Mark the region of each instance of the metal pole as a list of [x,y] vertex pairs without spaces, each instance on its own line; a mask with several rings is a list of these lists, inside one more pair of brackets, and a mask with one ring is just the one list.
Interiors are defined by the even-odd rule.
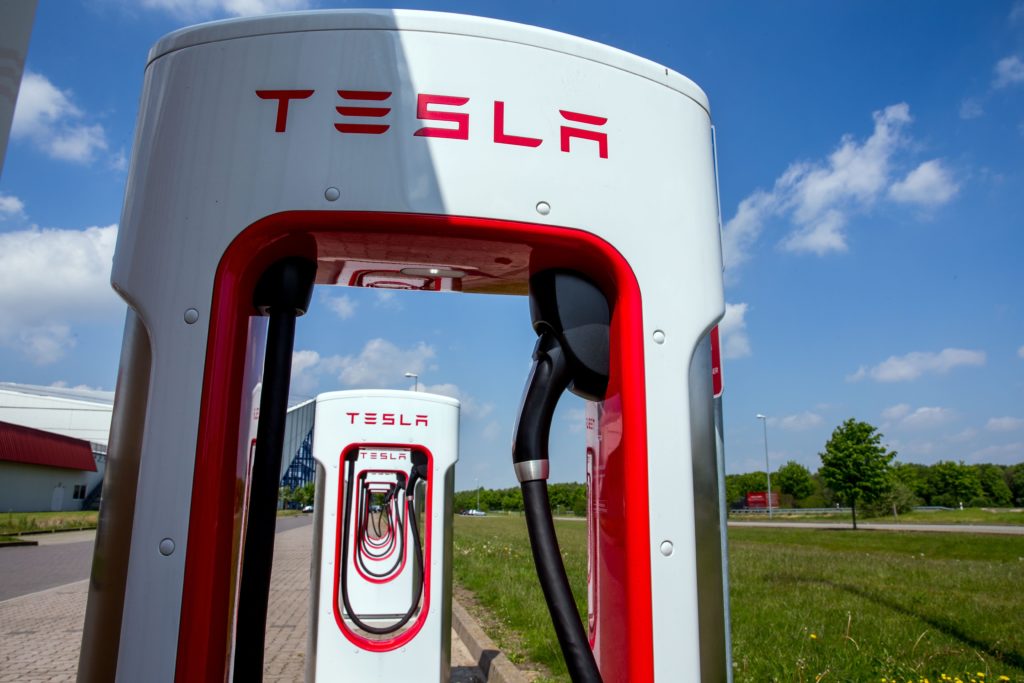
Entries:
[[477,495],[476,510],[480,510],[480,490],[479,483],[478,478],[476,481],[475,479],[477,491]]
[[761,420],[763,424],[764,440],[764,445],[766,465],[767,493],[767,506],[769,519],[773,518],[772,517],[771,490],[770,475],[770,468],[768,452],[767,431],[767,416],[758,414],[757,418]]
[[418,392],[418,374],[409,372],[407,372],[403,375],[407,378],[414,378],[414,392]]

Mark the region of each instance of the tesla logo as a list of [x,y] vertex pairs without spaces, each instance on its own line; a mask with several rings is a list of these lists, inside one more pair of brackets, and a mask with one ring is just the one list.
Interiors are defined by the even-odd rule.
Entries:
[[[382,135],[391,128],[392,112],[389,101],[393,93],[389,91],[337,90],[337,95],[341,103],[334,108],[341,120],[334,121],[334,128],[338,133],[348,135]],[[412,134],[416,137],[429,137],[465,140],[470,139],[471,114],[463,108],[470,102],[470,98],[433,94],[417,94],[416,119],[444,125],[423,125]],[[560,150],[569,154],[577,140],[576,148],[585,146],[595,150],[600,158],[608,159],[608,134],[598,129],[607,123],[607,118],[563,109],[558,109],[562,120],[557,135]],[[506,105],[504,101],[495,100],[492,104],[491,140],[496,144],[536,148],[544,143],[544,138],[512,133],[506,121]],[[290,106],[294,102],[308,99],[315,94],[315,90],[256,90],[255,94],[261,99],[276,101],[275,133],[286,133]]]
[[359,453],[360,459],[379,460],[388,460],[395,461],[408,460],[408,451],[391,451],[381,450],[381,451],[361,449]]
[[353,412],[347,412],[346,414],[350,419],[350,424],[393,426],[428,426],[428,416],[424,414],[409,415],[402,413]]

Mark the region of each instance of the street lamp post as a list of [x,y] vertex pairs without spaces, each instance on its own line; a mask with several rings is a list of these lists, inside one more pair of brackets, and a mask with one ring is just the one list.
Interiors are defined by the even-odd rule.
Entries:
[[406,378],[414,378],[414,391],[418,391],[418,374],[410,372],[403,373]]
[[476,486],[477,490],[477,496],[476,507],[475,509],[479,511],[480,509],[480,493],[479,480],[475,479]]
[[764,444],[766,467],[767,489],[767,506],[769,519],[773,518],[772,517],[771,488],[770,475],[770,469],[768,453],[767,430],[767,416],[757,413],[756,418],[762,421],[764,434]]

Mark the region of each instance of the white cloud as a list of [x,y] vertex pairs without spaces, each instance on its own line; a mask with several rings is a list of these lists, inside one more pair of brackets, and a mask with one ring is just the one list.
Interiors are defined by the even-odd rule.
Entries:
[[483,418],[490,414],[495,406],[487,402],[483,402],[462,390],[456,384],[446,383],[445,384],[421,385],[421,390],[425,392],[443,395],[459,400],[461,405],[460,414],[468,418]]
[[897,421],[908,415],[911,411],[911,406],[905,403],[901,403],[889,407],[882,411],[882,418],[889,421]]
[[333,356],[320,360],[324,371],[334,374],[343,385],[373,388],[390,387],[401,381],[405,372],[422,374],[436,354],[432,347],[422,342],[404,350],[384,339],[378,338],[369,340],[358,355]]
[[980,101],[974,98],[966,98],[961,103],[959,111],[960,119],[969,120],[978,118],[984,115],[984,110]]
[[867,373],[867,366],[861,365],[855,372],[848,375],[844,379],[848,382],[858,382],[862,380],[866,377]]
[[335,297],[324,295],[322,300],[326,306],[343,320],[351,318],[355,313],[357,304],[350,296],[342,295]]
[[[782,249],[795,252],[808,252],[820,255],[848,250],[846,228],[851,216],[869,209],[880,199],[888,196],[886,191],[891,185],[895,153],[909,143],[902,130],[912,121],[907,103],[899,103],[874,112],[874,130],[867,139],[860,141],[849,135],[843,136],[837,148],[825,160],[793,162],[776,180],[770,191],[757,190],[741,201],[735,214],[723,227],[723,253],[728,277],[734,277],[735,268],[749,259],[753,248],[769,220],[781,217],[790,221],[791,231],[779,242]],[[927,167],[915,180],[919,184],[935,175],[935,167]],[[956,186],[948,172],[943,177],[946,188]],[[931,178],[931,190],[936,190],[935,178]],[[903,194],[915,186],[910,184]]]
[[938,159],[924,162],[914,169],[902,180],[893,183],[889,190],[889,197],[897,202],[914,203],[929,206],[937,206],[947,202],[958,192],[958,187],[951,174]]
[[24,203],[17,197],[12,195],[8,195],[0,193],[0,219],[24,216]]
[[866,373],[874,380],[880,382],[895,382],[912,380],[929,373],[943,374],[959,366],[980,366],[985,364],[987,355],[982,351],[948,348],[938,352],[912,352],[902,356],[892,356],[881,363],[869,369]]
[[808,411],[791,415],[780,418],[769,418],[769,422],[774,426],[787,431],[804,431],[818,426],[822,424],[823,420],[821,416],[815,413]]
[[586,411],[581,408],[573,408],[565,411],[562,417],[563,421],[568,424],[568,431],[575,434],[582,433],[585,425]]
[[918,429],[933,428],[945,424],[954,419],[956,415],[952,410],[941,407],[920,407],[900,420],[900,426],[911,429]]
[[26,72],[22,80],[11,129],[12,138],[27,138],[40,149],[52,158],[80,163],[90,163],[95,157],[96,153],[107,149],[106,135],[102,125],[83,122],[84,113],[73,103],[70,91],[61,91],[44,76],[33,72]]
[[0,344],[16,349],[37,364],[51,363],[62,357],[66,350],[75,345],[70,323],[93,320],[123,311],[123,304],[110,287],[109,280],[117,227],[113,225],[82,230],[34,229],[0,233],[0,302]]
[[1013,5],[1009,17],[1011,23],[1022,20],[1024,20],[1024,0],[1018,0]]
[[250,16],[278,12],[308,9],[310,5],[309,0],[142,0],[142,6],[148,9],[159,9],[184,18],[194,18],[218,16]]
[[948,437],[947,440],[951,442],[959,443],[969,441],[975,438],[978,433],[976,429],[969,427],[961,431]]
[[483,437],[488,440],[491,441],[497,440],[498,437],[502,435],[503,431],[507,426],[496,420],[492,420],[483,428],[482,433]]
[[751,347],[749,338],[746,330],[745,315],[748,309],[748,303],[731,304],[726,302],[726,310],[722,320],[719,324],[719,331],[721,336],[722,356],[726,359],[733,359],[751,356]]
[[375,306],[381,308],[389,310],[402,310],[403,307],[400,299],[396,297],[396,292],[382,289],[377,289],[375,292]]
[[302,396],[311,396],[317,393],[319,382],[317,367],[321,359],[320,354],[312,350],[293,351],[289,393]]
[[1015,431],[1024,428],[1024,419],[1007,416],[1002,417],[996,417],[990,418],[986,424],[986,429],[992,431],[1004,432],[1011,431]]
[[1016,442],[1002,445],[990,446],[973,452],[968,456],[967,461],[973,463],[992,462],[996,464],[1014,464],[1019,463],[1024,455],[1024,442]]
[[1019,57],[1015,55],[1011,55],[998,61],[994,68],[994,77],[992,82],[992,86],[997,89],[1003,88],[1020,83],[1024,82],[1024,61]]

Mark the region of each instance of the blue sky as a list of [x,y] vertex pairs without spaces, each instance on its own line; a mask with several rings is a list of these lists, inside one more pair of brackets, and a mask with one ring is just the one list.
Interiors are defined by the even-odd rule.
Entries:
[[[726,459],[730,473],[765,467],[759,412],[769,415],[768,446],[773,469],[791,458],[816,470],[819,452],[835,425],[850,416],[877,424],[902,461],[929,463],[942,459],[1004,463],[1024,461],[1024,279],[1024,17],[1024,2],[955,3],[934,1],[631,3],[517,1],[406,3],[407,7],[474,14],[538,25],[599,41],[655,60],[691,77],[709,94],[718,135],[728,308],[724,329]],[[316,0],[167,0],[64,2],[41,0],[0,188],[0,381],[114,388],[125,307],[109,288],[109,263],[121,206],[147,49],[162,35],[190,23],[269,10],[332,7]],[[460,397],[465,405],[458,487],[514,485],[508,443],[534,340],[525,299],[336,289],[317,291],[311,313],[300,322],[295,357],[296,394],[362,386],[409,387],[403,372],[418,372],[422,386]],[[582,480],[581,402],[565,398],[553,429],[552,480]]]

